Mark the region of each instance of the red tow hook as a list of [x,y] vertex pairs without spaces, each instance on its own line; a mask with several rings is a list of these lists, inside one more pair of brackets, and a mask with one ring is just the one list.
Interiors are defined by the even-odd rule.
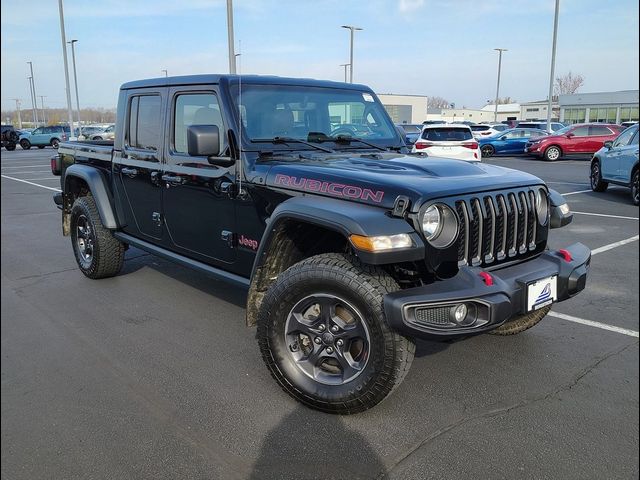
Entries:
[[568,250],[564,249],[560,249],[556,252],[561,256],[562,256],[566,263],[567,262],[571,262],[572,260],[572,256],[570,252]]
[[488,273],[483,271],[479,273],[479,275],[483,280],[486,286],[491,286],[494,284],[493,277]]

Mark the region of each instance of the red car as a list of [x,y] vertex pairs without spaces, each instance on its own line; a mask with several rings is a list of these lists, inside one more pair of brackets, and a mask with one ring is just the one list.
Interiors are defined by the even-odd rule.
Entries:
[[622,130],[621,126],[613,124],[593,123],[589,124],[575,124],[556,131],[551,135],[541,137],[533,138],[525,145],[525,151],[530,154],[535,156],[542,157],[548,161],[554,161],[566,155],[577,154],[592,154],[602,148],[605,141],[614,140]]

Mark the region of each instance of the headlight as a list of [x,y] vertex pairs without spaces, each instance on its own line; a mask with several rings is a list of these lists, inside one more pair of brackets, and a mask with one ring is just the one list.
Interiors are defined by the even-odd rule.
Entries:
[[537,189],[535,199],[536,206],[536,210],[539,222],[541,225],[545,225],[547,222],[549,213],[547,192],[543,189]]
[[426,208],[422,214],[420,220],[422,231],[427,241],[433,246],[437,248],[445,248],[452,244],[458,233],[458,220],[456,214],[447,205],[441,204],[433,204]]

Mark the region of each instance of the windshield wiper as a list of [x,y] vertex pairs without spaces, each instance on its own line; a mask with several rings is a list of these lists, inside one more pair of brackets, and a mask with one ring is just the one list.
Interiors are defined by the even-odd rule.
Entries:
[[381,151],[387,151],[387,148],[365,141],[359,138],[353,137],[349,135],[340,134],[334,137],[330,136],[326,137],[339,144],[349,144],[354,141],[358,142],[371,147],[377,149]]
[[299,139],[290,137],[285,137],[277,136],[271,139],[254,139],[253,142],[268,142],[276,144],[298,143],[329,153],[335,153],[334,150]]

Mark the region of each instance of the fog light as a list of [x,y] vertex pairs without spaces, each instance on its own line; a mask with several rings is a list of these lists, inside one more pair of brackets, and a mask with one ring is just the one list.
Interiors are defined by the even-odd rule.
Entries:
[[466,305],[467,304],[460,304],[455,307],[452,308],[452,319],[455,323],[460,324],[464,321],[468,313],[468,309]]

